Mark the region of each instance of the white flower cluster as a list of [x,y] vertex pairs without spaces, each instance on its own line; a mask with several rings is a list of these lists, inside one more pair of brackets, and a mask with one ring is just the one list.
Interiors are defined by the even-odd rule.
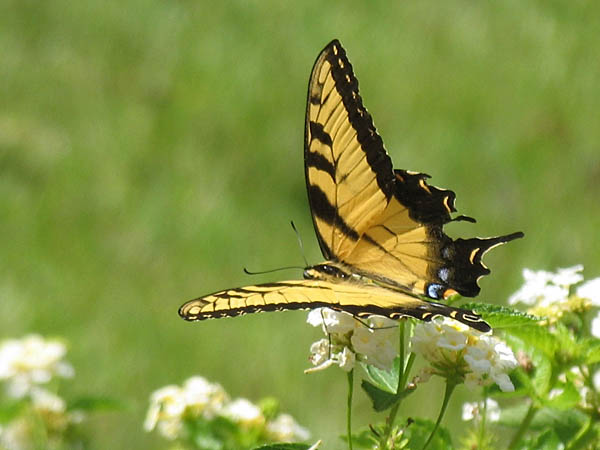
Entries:
[[144,425],[145,431],[151,431],[156,428],[165,437],[172,440],[182,437],[184,421],[198,419],[211,420],[217,417],[225,417],[245,429],[264,429],[268,437],[275,442],[300,441],[308,439],[309,435],[308,431],[296,423],[292,417],[286,414],[281,414],[272,421],[268,421],[264,416],[260,408],[246,399],[242,398],[231,400],[223,388],[218,383],[211,383],[201,376],[194,376],[184,382],[183,386],[171,385],[166,386],[156,391],[151,395],[149,408]]
[[[8,339],[0,342],[0,383],[4,383],[6,394],[12,398],[30,402],[31,409],[43,423],[48,433],[60,433],[65,431],[70,424],[81,422],[83,413],[67,410],[66,402],[59,396],[43,387],[55,377],[69,378],[75,374],[71,365],[64,360],[66,349],[65,345],[57,340],[46,340],[37,335],[29,335],[21,339]],[[29,448],[39,432],[31,421],[31,417],[18,417],[0,428],[0,448]]]
[[425,357],[431,365],[423,369],[418,377],[422,381],[427,381],[431,375],[437,375],[457,381],[462,381],[470,388],[489,385],[495,382],[505,392],[514,391],[514,387],[507,373],[518,365],[512,350],[504,342],[489,334],[484,334],[450,318],[442,317],[437,317],[430,322],[417,324],[411,342],[411,350]]
[[[522,270],[525,281],[523,286],[509,298],[509,304],[523,303],[528,306],[528,313],[546,317],[550,323],[556,322],[565,312],[585,310],[595,307],[600,307],[600,277],[579,285],[573,293],[573,287],[584,280],[582,273],[583,268],[582,264],[567,268],[560,268],[556,272],[538,271],[527,269]],[[593,323],[593,332],[598,338],[600,335],[600,315]]]
[[54,377],[70,378],[75,374],[71,365],[63,359],[66,353],[66,346],[58,340],[46,340],[37,335],[29,335],[21,339],[8,339],[0,342],[0,381],[5,383],[8,395],[15,398],[22,398],[30,394],[33,388],[40,385],[46,384]]
[[[67,411],[66,402],[62,398],[51,392],[45,389],[37,387],[33,387],[29,394],[31,405],[31,409],[37,416],[36,418],[42,421],[49,436],[56,438],[66,431],[71,424],[79,423],[83,420],[84,416],[82,412]],[[30,416],[19,416],[10,422],[0,427],[0,448],[5,449],[25,449],[34,448],[33,444],[39,437],[40,430],[35,426],[39,425],[36,421],[32,421]]]
[[381,316],[371,316],[362,322],[347,313],[339,312],[326,308],[318,308],[309,312],[307,322],[313,326],[322,326],[323,331],[330,339],[322,339],[312,344],[310,360],[314,367],[305,372],[311,372],[325,369],[333,365],[337,365],[344,370],[350,372],[357,360],[386,370],[391,369],[394,359],[397,355],[398,337],[398,329],[397,322]]

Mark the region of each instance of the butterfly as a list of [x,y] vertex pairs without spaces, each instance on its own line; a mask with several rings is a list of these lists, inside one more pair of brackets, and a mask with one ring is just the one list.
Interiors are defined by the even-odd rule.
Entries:
[[304,156],[307,193],[318,243],[326,261],[306,268],[302,280],[283,281],[223,290],[187,302],[179,310],[180,317],[190,321],[241,315],[254,312],[305,309],[325,307],[359,316],[379,315],[396,319],[407,315],[427,322],[438,315],[450,317],[481,331],[490,331],[490,326],[475,312],[438,303],[455,294],[472,297],[479,293],[478,279],[491,272],[482,262],[482,256],[492,248],[523,236],[522,232],[488,238],[452,239],[444,233],[443,226],[452,220],[475,220],[464,216],[453,217],[455,192],[427,184],[427,174],[392,168],[391,160],[359,94],[358,83],[345,51],[338,40],[333,40],[319,54],[310,77],[306,110]]

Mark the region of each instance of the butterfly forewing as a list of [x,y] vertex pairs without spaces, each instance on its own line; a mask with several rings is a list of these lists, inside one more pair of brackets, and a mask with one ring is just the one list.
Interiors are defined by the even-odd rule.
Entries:
[[314,65],[309,84],[305,130],[305,164],[307,188],[316,232],[325,257],[343,260],[352,250],[360,237],[368,228],[376,217],[381,214],[393,192],[393,172],[391,162],[358,93],[358,84],[344,50],[337,41],[333,41],[323,51]]

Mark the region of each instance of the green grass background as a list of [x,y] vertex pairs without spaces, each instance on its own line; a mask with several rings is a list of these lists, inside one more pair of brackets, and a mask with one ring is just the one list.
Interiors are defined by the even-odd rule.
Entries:
[[[597,2],[516,0],[498,1],[303,2],[251,1],[228,2],[147,0],[116,1],[4,0],[0,4],[0,338],[34,332],[67,338],[77,377],[68,385],[69,395],[110,395],[126,402],[124,411],[94,415],[88,424],[93,448],[164,448],[166,441],[141,429],[150,391],[198,373],[222,384],[233,395],[255,399],[272,394],[329,449],[342,447],[335,437],[344,430],[345,376],[339,371],[304,376],[309,346],[320,334],[305,324],[305,312],[275,313],[193,324],[179,320],[177,309],[183,301],[218,289],[286,277],[301,277],[301,272],[250,277],[241,273],[244,266],[254,270],[304,263],[288,221],[294,220],[303,236],[310,263],[320,259],[310,220],[303,177],[303,125],[307,80],[316,55],[331,38],[341,39],[361,83],[361,92],[396,166],[431,173],[433,184],[455,190],[459,212],[478,218],[478,224],[455,223],[446,228],[451,236],[493,235],[523,230],[527,237],[492,252],[486,259],[494,274],[481,281],[481,300],[501,304],[520,284],[522,267],[550,269],[584,263],[588,279],[599,275],[600,119],[600,7]],[[431,381],[407,404],[406,414],[434,416],[441,399],[441,386]],[[357,394],[355,424],[376,420],[362,394]],[[446,423],[459,423],[453,412]]]

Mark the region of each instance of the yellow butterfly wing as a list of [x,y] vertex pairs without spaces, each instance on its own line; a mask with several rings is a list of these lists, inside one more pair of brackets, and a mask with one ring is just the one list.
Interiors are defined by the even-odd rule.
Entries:
[[316,308],[327,307],[336,310],[348,312],[356,316],[380,315],[396,319],[406,315],[425,321],[439,315],[451,317],[481,331],[489,331],[489,326],[480,317],[470,311],[422,300],[406,294],[395,292],[373,285],[357,285],[350,283],[336,283],[319,280],[293,280],[224,290],[185,303],[179,310],[179,314],[187,320],[194,321],[215,318],[229,317],[259,312]]
[[474,238],[453,240],[443,233],[443,225],[452,220],[475,220],[462,216],[452,219],[451,214],[454,210],[454,192],[428,185],[425,181],[428,175],[402,170],[393,170],[391,161],[359,94],[358,83],[346,54],[339,41],[334,40],[322,51],[313,68],[309,84],[305,129],[305,164],[307,188],[314,224],[322,252],[327,259],[347,265],[354,272],[394,288],[436,299],[444,298],[456,292],[466,296],[475,296],[479,291],[477,279],[490,272],[481,261],[483,254],[493,247],[524,235],[520,233],[485,239]]

